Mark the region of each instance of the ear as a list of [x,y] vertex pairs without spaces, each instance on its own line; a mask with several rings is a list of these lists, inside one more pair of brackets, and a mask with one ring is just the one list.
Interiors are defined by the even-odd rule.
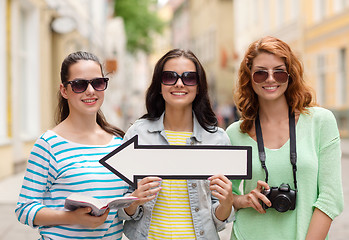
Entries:
[[67,90],[67,89],[61,82],[60,87],[60,92],[63,98],[68,99]]

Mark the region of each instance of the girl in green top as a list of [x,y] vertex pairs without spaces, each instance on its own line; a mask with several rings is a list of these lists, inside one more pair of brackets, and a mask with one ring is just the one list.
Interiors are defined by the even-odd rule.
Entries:
[[[232,239],[326,239],[332,220],[342,212],[343,206],[343,194],[341,180],[341,161],[340,138],[335,118],[329,110],[314,106],[312,93],[303,78],[303,70],[302,65],[287,44],[280,40],[273,37],[265,37],[252,43],[248,49],[240,66],[238,84],[235,96],[237,106],[241,114],[241,120],[228,127],[227,132],[233,145],[248,145],[253,146],[252,179],[244,181],[242,195],[239,190],[240,180],[233,181],[234,205],[236,211],[236,219],[233,226]],[[296,147],[295,154],[290,154],[290,149],[294,142]],[[261,165],[264,156],[260,152],[265,152],[265,168]],[[296,157],[295,165],[291,163],[291,155]],[[295,136],[290,139],[292,128],[295,132]],[[256,130],[261,129],[257,139]],[[295,127],[291,125],[292,119],[294,119]]]

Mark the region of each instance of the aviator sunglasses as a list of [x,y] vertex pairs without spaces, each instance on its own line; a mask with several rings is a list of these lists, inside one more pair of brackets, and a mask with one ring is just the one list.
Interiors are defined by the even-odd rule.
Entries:
[[177,72],[171,71],[163,71],[161,80],[162,84],[167,85],[175,85],[180,77],[184,85],[191,86],[197,85],[198,83],[198,76],[197,72],[183,72],[180,76]]
[[[258,83],[262,83],[267,80],[269,76],[269,72],[266,70],[259,70],[255,72],[254,72],[252,77],[254,82],[260,84]],[[287,82],[289,78],[289,74],[285,71],[281,70],[275,70],[277,71],[273,71],[273,77],[278,83],[282,84]]]
[[89,80],[81,79],[77,79],[72,81],[68,81],[63,84],[66,86],[71,83],[71,87],[74,93],[81,93],[85,91],[88,87],[89,83],[96,91],[104,91],[107,87],[107,83],[109,79],[110,78],[96,78]]

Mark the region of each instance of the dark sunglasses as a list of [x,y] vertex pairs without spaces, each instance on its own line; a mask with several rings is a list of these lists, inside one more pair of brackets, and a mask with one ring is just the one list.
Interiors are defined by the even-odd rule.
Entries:
[[[265,70],[259,70],[255,72],[254,72],[252,77],[254,82],[257,83],[262,83],[267,80],[267,79],[269,76],[269,72]],[[289,78],[289,74],[285,71],[281,70],[282,71],[276,70],[278,71],[273,71],[273,77],[278,83],[282,84],[287,82]]]
[[107,87],[107,83],[109,80],[109,78],[96,78],[89,80],[81,79],[77,79],[72,81],[68,81],[63,84],[66,86],[71,83],[71,87],[74,93],[81,93],[85,91],[88,87],[89,83],[96,91],[104,91]]
[[162,74],[161,82],[165,85],[175,85],[180,77],[184,85],[191,86],[197,85],[198,83],[198,76],[197,72],[184,72],[180,75],[177,73],[173,71],[164,71]]

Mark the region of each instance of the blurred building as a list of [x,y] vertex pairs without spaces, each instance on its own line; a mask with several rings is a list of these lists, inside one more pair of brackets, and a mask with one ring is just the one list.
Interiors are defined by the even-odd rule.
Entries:
[[233,15],[233,0],[212,0],[208,1],[198,0],[172,0],[170,2],[174,8],[173,18],[171,22],[172,32],[172,44],[174,48],[180,48],[192,50],[202,63],[205,69],[209,86],[209,91],[213,106],[217,110],[219,105],[227,105],[232,107],[233,102],[232,97],[233,85],[234,81],[233,77],[236,70],[234,63],[236,59],[236,54],[234,46],[234,41],[237,37],[232,29],[234,20]]
[[304,54],[306,73],[313,86],[317,93],[317,99],[319,104],[333,111],[336,117],[342,137],[349,137],[349,78],[348,72],[349,66],[348,58],[349,46],[349,0],[338,0],[328,1],[318,0],[316,1],[303,1],[304,25]]
[[[65,56],[74,51],[83,50],[92,52],[99,56],[101,61],[111,63],[111,70],[115,69],[115,64],[118,56],[112,51],[120,38],[125,38],[124,34],[114,38],[114,42],[106,44],[108,37],[108,25],[112,18],[113,1],[107,0],[0,0],[0,82],[1,86],[0,93],[0,178],[7,176],[24,167],[30,151],[36,139],[46,130],[54,126],[54,115],[57,103],[57,96],[60,80],[59,75],[60,65]],[[119,44],[117,48],[120,55],[124,46]],[[122,24],[115,27],[123,29]]]

